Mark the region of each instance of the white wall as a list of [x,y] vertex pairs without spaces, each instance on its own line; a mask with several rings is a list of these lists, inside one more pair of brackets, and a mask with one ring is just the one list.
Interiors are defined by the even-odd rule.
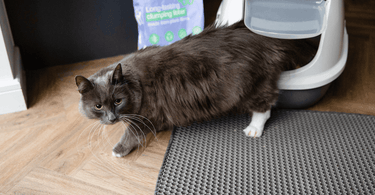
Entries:
[[26,94],[25,81],[21,61],[20,53],[18,48],[14,44],[8,19],[5,7],[3,0],[1,0],[0,3],[0,69],[0,114],[15,112],[25,110],[27,109],[26,102]]

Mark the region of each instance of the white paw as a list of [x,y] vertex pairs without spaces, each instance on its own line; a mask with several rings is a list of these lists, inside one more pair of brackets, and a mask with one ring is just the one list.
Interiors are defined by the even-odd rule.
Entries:
[[118,157],[122,157],[121,154],[115,153],[113,150],[112,154],[113,156]]
[[262,135],[263,129],[260,129],[256,127],[250,125],[250,127],[249,125],[246,129],[242,130],[245,132],[246,136],[253,137],[260,137]]

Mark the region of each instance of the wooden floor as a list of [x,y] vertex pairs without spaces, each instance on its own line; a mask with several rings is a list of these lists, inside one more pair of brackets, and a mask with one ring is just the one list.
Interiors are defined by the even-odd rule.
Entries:
[[[140,148],[124,158],[116,158],[111,155],[111,149],[122,133],[124,126],[100,126],[94,121],[83,118],[78,111],[79,94],[74,83],[74,76],[78,74],[89,76],[101,68],[120,60],[122,56],[115,57],[27,72],[29,107],[27,111],[3,115],[0,116],[0,194],[91,194],[153,194],[158,173],[161,165],[171,132],[162,132],[157,134],[157,140],[149,134],[146,148]],[[325,97],[316,105],[309,109],[316,110],[358,113],[375,115],[375,2],[366,0],[346,0],[346,22],[350,40],[347,66],[343,74],[332,85]]]

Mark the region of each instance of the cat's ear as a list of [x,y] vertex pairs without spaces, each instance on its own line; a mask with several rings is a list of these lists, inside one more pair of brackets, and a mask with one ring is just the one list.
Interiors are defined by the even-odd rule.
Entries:
[[114,70],[112,77],[112,85],[121,84],[125,82],[125,79],[123,75],[122,74],[122,70],[121,63],[119,63]]
[[81,93],[82,94],[91,90],[94,88],[93,84],[87,79],[84,77],[79,75],[75,77],[76,84],[78,88],[79,93]]

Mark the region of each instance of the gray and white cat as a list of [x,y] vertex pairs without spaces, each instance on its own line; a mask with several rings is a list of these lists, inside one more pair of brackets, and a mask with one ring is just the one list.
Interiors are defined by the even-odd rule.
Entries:
[[265,123],[270,116],[271,107],[276,103],[278,96],[277,82],[282,71],[295,68],[301,64],[305,64],[315,53],[315,48],[302,40],[282,40],[269,38],[255,34],[246,28],[242,20],[230,26],[224,27],[210,26],[197,35],[190,35],[179,41],[165,47],[152,46],[132,53],[119,62],[102,69],[87,79],[82,76],[76,76],[76,83],[81,96],[79,109],[87,117],[93,119],[99,119],[102,124],[112,124],[122,121],[130,124],[127,130],[113,149],[113,155],[119,157],[125,156],[140,143],[144,135],[154,130],[158,131],[170,128],[174,126],[186,126],[196,121],[203,121],[224,115],[231,111],[253,113],[252,121],[244,131],[247,136],[258,137],[262,135]]

